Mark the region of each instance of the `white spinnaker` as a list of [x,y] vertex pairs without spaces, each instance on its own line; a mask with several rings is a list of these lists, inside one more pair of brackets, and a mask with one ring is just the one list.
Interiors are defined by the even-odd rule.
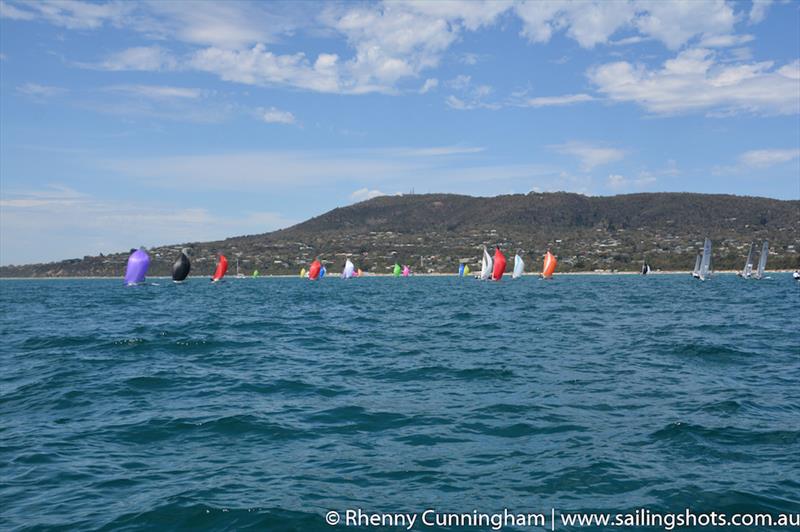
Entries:
[[520,277],[524,274],[524,262],[522,258],[516,253],[514,261],[514,268],[512,276],[512,280]]
[[344,269],[341,276],[346,279],[353,277],[355,268],[354,269],[354,264],[348,259],[347,258],[346,263]]
[[711,255],[712,251],[710,238],[705,238],[702,258],[700,266],[700,271],[699,273],[700,279],[704,280],[709,276],[711,260]]
[[762,247],[761,253],[759,259],[758,268],[755,277],[760,280],[764,274],[768,256],[769,249],[768,245],[768,241],[765,240]]
[[485,265],[485,267],[481,272],[481,279],[486,280],[491,278],[493,265],[493,259],[488,253],[487,249],[484,246],[484,254],[482,262],[482,265]]

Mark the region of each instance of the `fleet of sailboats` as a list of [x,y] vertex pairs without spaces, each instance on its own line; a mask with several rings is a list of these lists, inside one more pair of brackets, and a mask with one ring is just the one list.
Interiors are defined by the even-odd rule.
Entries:
[[[486,246],[484,246],[481,261],[481,268],[475,279],[500,281],[506,269],[506,259],[499,246],[496,246],[494,256],[490,255]],[[754,269],[755,242],[750,244],[743,269],[736,274],[745,279],[770,279],[765,275],[769,252],[769,243],[766,239],[762,244],[757,265]],[[150,258],[145,248],[131,250],[125,274],[125,283],[131,285],[143,283],[150,263]],[[712,278],[712,242],[707,236],[704,240],[702,252],[696,255],[692,276],[703,281]],[[172,279],[177,283],[183,282],[188,276],[191,270],[191,261],[189,257],[189,249],[183,248],[172,266]],[[300,271],[300,277],[316,281],[325,277],[326,267],[316,258],[309,266],[308,271],[304,266]],[[557,266],[556,258],[549,249],[544,256],[541,278],[550,280]],[[212,280],[217,283],[225,276],[228,266],[228,261],[224,254],[220,254]],[[519,251],[514,257],[512,272],[512,279],[518,279],[525,275],[525,263]],[[362,269],[357,269],[348,257],[340,277],[347,279],[363,275]],[[396,277],[408,277],[412,273],[409,266],[395,263],[391,273]],[[458,276],[463,277],[470,275],[469,263],[463,260],[459,263]],[[645,275],[653,271],[646,257],[642,263],[641,274]],[[239,261],[237,257],[236,262],[236,277],[242,279],[246,276],[239,270]],[[800,271],[795,271],[792,278],[800,280]],[[253,278],[259,277],[259,272],[256,268],[252,273]]]

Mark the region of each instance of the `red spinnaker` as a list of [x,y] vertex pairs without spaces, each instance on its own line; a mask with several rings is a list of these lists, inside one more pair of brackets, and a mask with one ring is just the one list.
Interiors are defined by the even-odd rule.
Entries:
[[212,279],[214,281],[218,281],[223,278],[227,271],[228,265],[228,260],[224,255],[220,255],[219,261],[214,275]]
[[548,250],[545,256],[542,274],[542,278],[551,278],[553,273],[556,269],[557,263],[555,256]]
[[500,250],[499,245],[495,251],[493,263],[493,267],[492,280],[499,281],[502,277],[506,268],[506,259]]
[[308,278],[311,280],[316,280],[319,278],[319,274],[321,269],[321,264],[319,260],[314,260],[310,266],[309,271]]

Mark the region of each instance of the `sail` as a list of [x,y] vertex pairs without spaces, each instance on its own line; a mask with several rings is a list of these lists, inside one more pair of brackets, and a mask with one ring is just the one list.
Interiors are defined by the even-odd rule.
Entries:
[[524,262],[520,255],[516,253],[514,260],[514,267],[512,277],[514,279],[521,277],[524,273]]
[[216,270],[212,279],[214,281],[218,281],[222,279],[227,271],[228,265],[228,260],[224,255],[220,255],[219,262],[218,262]]
[[484,246],[484,252],[482,262],[481,279],[486,280],[491,278],[493,269],[493,261],[486,248]]
[[306,269],[304,267],[300,269],[299,276],[299,277],[303,278],[306,277],[307,273]]
[[543,278],[547,279],[551,278],[553,273],[555,270],[557,265],[557,261],[554,255],[548,250],[545,256],[543,267],[542,276]]
[[692,273],[693,276],[699,276],[701,260],[701,255],[697,253],[695,264]]
[[760,256],[757,271],[755,277],[759,279],[763,278],[766,266],[768,255],[769,248],[768,245],[768,241],[764,240]]
[[742,272],[742,277],[747,278],[751,277],[753,266],[753,256],[755,244],[751,242],[745,265]]
[[341,277],[345,279],[349,279],[353,277],[355,272],[355,268],[353,263],[347,258]]
[[403,277],[408,277],[410,274],[410,267],[407,265],[406,265],[403,267],[402,274]]
[[466,276],[470,274],[471,272],[469,265],[464,265],[463,275]]
[[463,277],[465,274],[465,264],[461,263],[460,265],[459,263],[459,268],[458,275],[459,277]]
[[501,280],[506,268],[506,259],[498,246],[495,251],[493,262],[492,280],[498,281]]
[[127,285],[132,285],[144,282],[150,261],[149,255],[147,253],[143,248],[133,251],[128,260],[124,280]]
[[175,281],[182,281],[186,279],[191,269],[191,264],[185,249],[179,255],[172,267],[172,279]]
[[322,279],[325,275],[327,272],[327,271],[324,265],[322,265],[319,274],[319,279]]
[[320,277],[321,264],[319,260],[314,260],[311,264],[309,268],[308,275],[309,280],[316,280]]
[[647,264],[646,259],[643,263],[641,271],[641,274],[644,275],[648,274],[650,272],[650,268],[648,262]]
[[401,266],[397,263],[395,263],[393,270],[393,274],[395,277],[399,277],[401,274],[402,270]]
[[259,272],[256,268],[253,272],[252,277],[255,278],[259,276]]
[[711,255],[712,251],[711,242],[709,238],[705,238],[703,252],[700,265],[699,274],[699,278],[704,281],[709,275],[711,263]]

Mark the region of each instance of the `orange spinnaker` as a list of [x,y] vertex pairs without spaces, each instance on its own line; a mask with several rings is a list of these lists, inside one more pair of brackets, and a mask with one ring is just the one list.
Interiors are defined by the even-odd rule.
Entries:
[[506,260],[505,256],[501,252],[499,247],[496,247],[493,262],[493,267],[492,280],[499,281],[502,277],[506,268]]
[[555,270],[557,265],[557,261],[555,257],[552,253],[548,250],[545,256],[543,270],[541,275],[545,278],[550,278]]
[[310,266],[309,271],[308,278],[311,280],[316,280],[319,278],[319,274],[321,269],[321,264],[319,260],[314,260]]
[[212,280],[217,281],[223,278],[227,270],[228,266],[228,260],[224,255],[220,255],[220,258],[214,275]]

